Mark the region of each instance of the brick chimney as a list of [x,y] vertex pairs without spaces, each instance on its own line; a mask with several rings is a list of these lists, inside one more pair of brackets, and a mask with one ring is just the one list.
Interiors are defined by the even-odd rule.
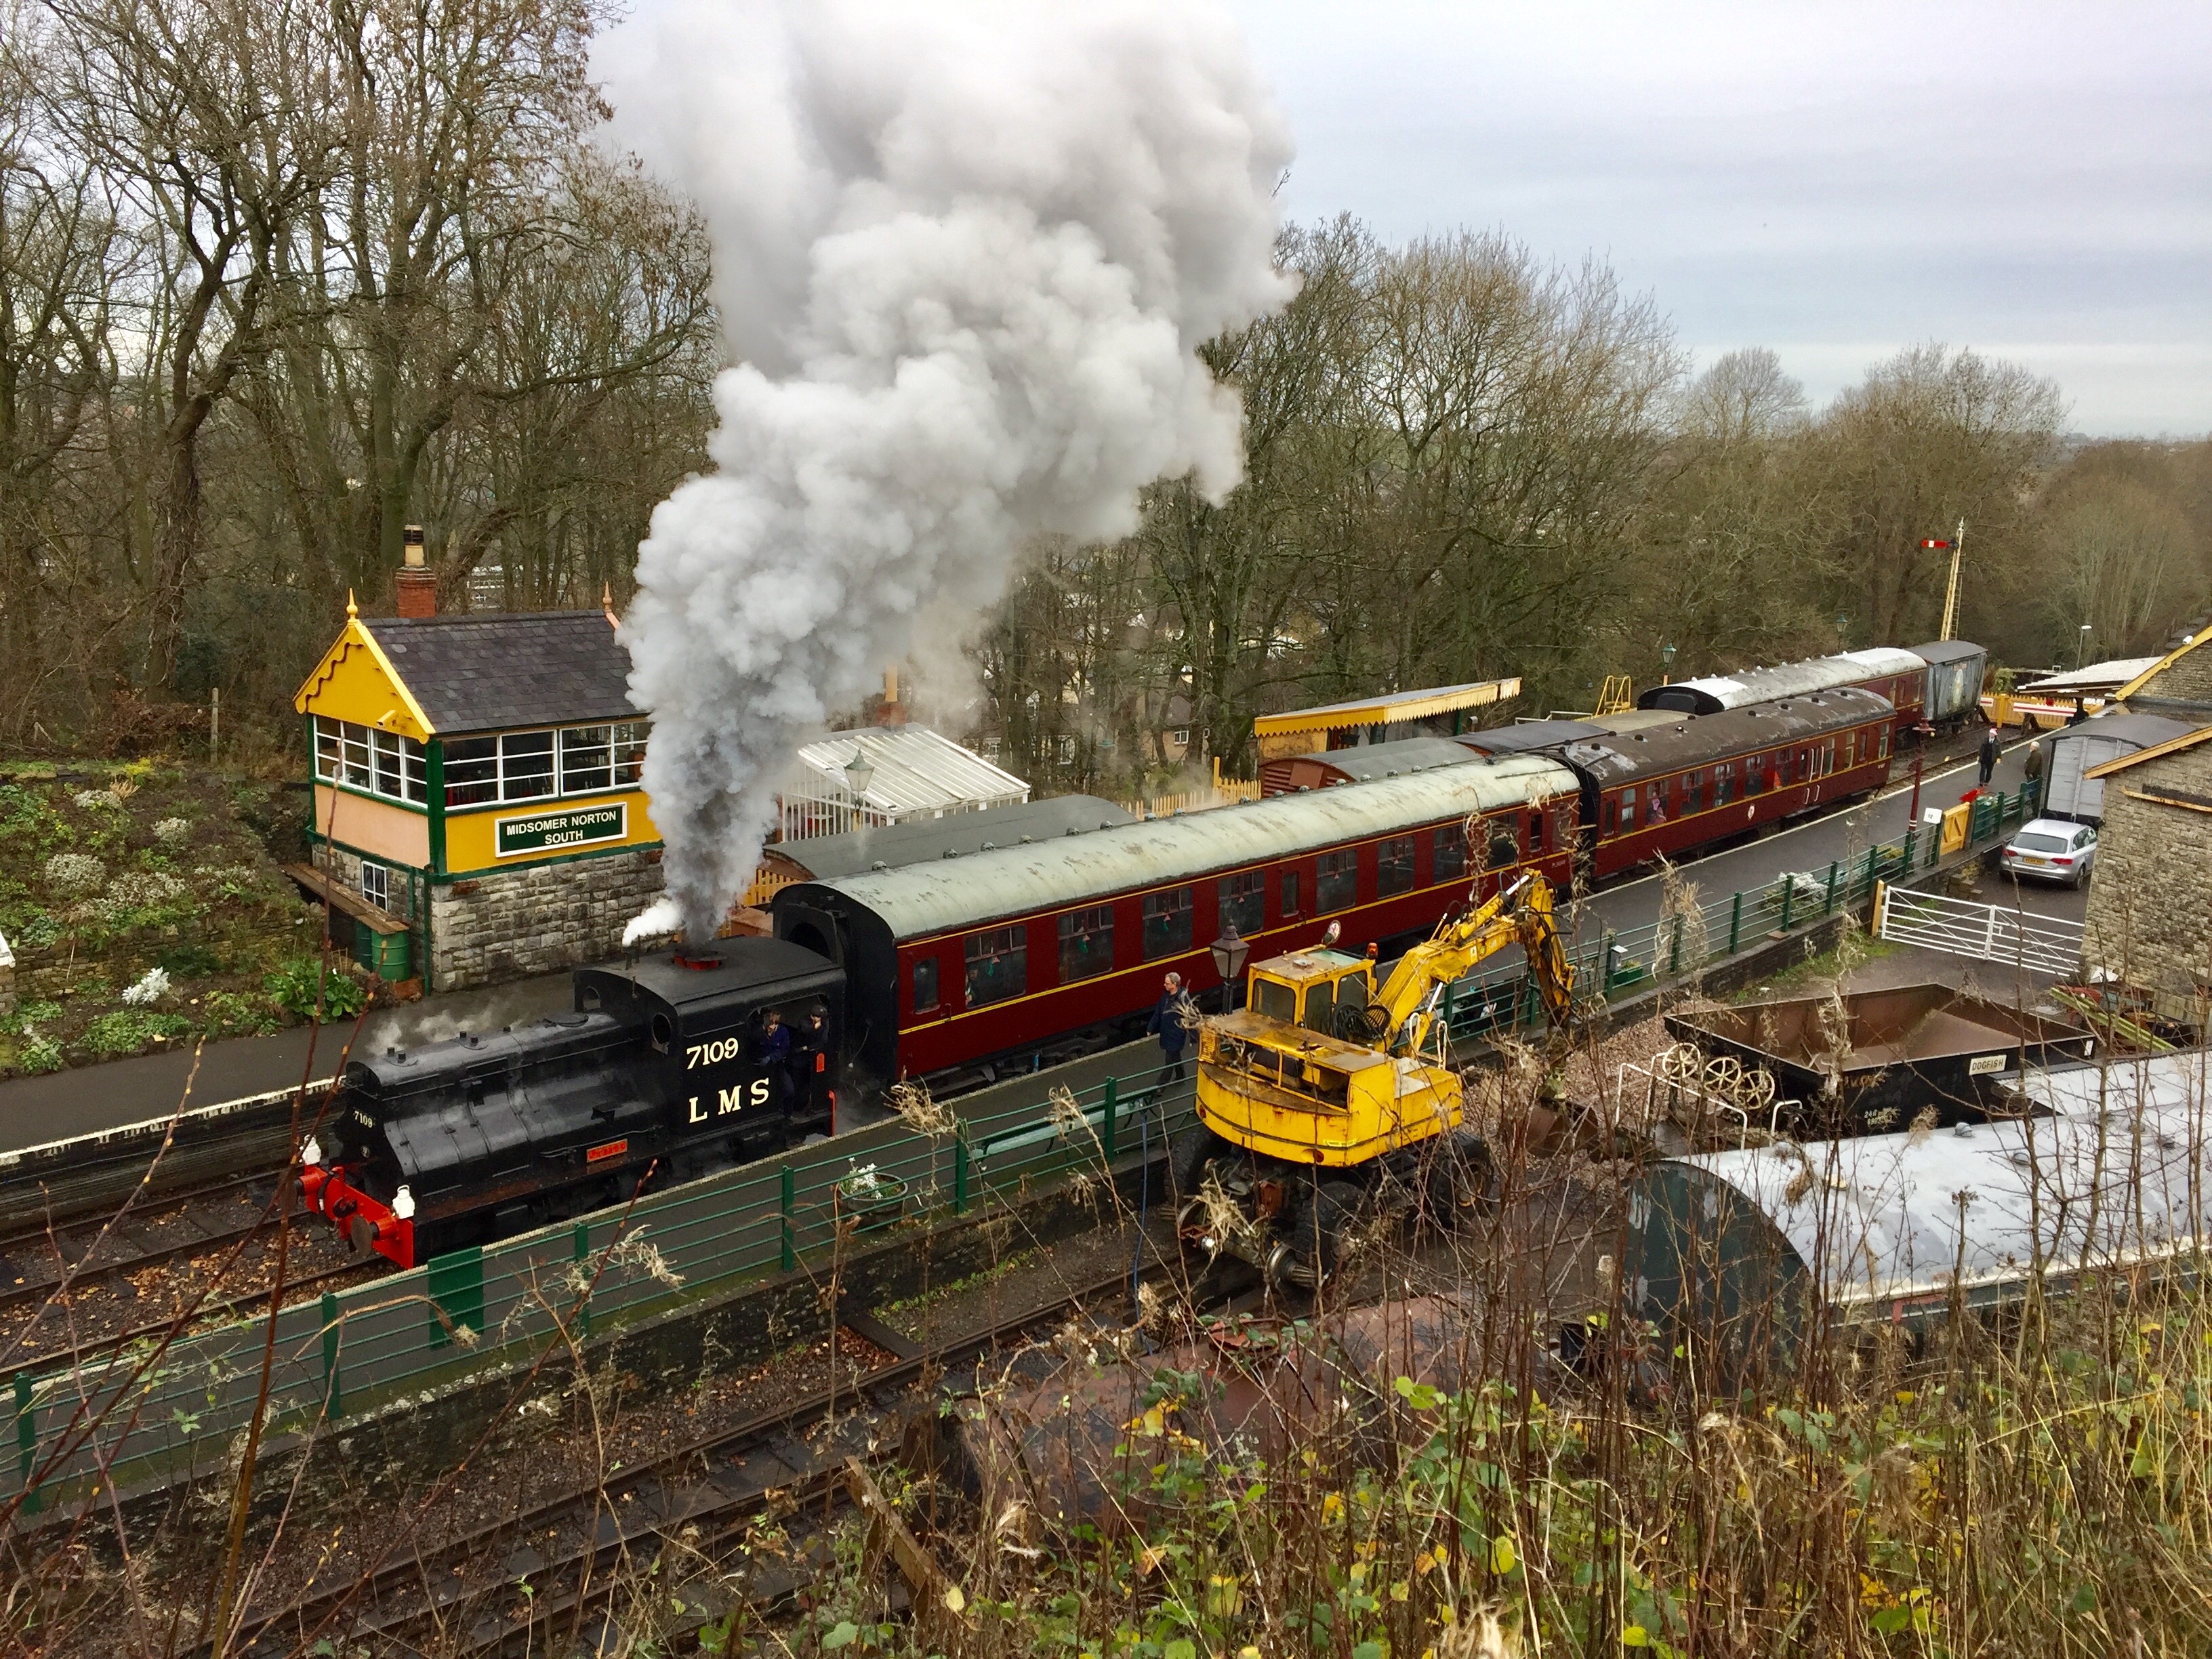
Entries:
[[436,615],[436,576],[424,566],[424,532],[420,525],[408,525],[404,532],[404,563],[395,575],[396,612],[402,618],[431,617]]
[[898,674],[895,665],[884,669],[883,698],[877,712],[875,724],[881,727],[903,726],[908,721],[908,711],[899,699]]

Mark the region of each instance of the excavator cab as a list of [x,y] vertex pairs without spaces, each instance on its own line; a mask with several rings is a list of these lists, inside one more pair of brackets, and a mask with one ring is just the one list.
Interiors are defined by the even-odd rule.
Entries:
[[1322,948],[1273,957],[1254,965],[1250,971],[1246,1005],[1247,1010],[1284,1028],[1297,1028],[1330,1036],[1346,1036],[1345,1028],[1356,1020],[1363,1022],[1374,999],[1373,963],[1369,959]]

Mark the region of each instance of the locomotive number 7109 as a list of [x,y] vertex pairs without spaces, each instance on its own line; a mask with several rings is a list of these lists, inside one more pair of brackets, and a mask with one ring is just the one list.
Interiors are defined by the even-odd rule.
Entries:
[[714,1065],[742,1057],[743,1041],[738,1038],[727,1038],[703,1043],[687,1046],[687,1070]]

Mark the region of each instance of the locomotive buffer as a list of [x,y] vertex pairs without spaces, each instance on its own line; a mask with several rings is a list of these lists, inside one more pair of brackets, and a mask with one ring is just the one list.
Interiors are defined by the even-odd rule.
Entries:
[[1555,1030],[1568,1021],[1574,975],[1554,919],[1552,888],[1531,871],[1483,903],[1443,921],[1432,938],[1405,954],[1377,991],[1373,960],[1335,951],[1333,925],[1322,948],[1273,957],[1252,967],[1246,1006],[1202,1022],[1196,1095],[1200,1121],[1171,1151],[1179,1235],[1188,1250],[1207,1259],[1232,1255],[1261,1267],[1277,1286],[1318,1287],[1335,1267],[1347,1228],[1362,1215],[1459,1217],[1487,1190],[1490,1159],[1480,1138],[1463,1127],[1463,1092],[1438,1012],[1445,988],[1510,944],[1521,944]]

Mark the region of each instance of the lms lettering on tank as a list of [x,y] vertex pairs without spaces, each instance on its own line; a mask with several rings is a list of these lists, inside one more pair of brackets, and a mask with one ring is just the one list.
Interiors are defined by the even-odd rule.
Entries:
[[628,839],[627,804],[620,802],[588,808],[498,819],[495,825],[495,856],[507,859],[556,848],[623,841]]
[[743,1084],[720,1089],[714,1110],[710,1112],[701,1105],[701,1097],[695,1095],[689,1097],[689,1121],[695,1123],[706,1121],[709,1117],[739,1111],[747,1106],[763,1107],[769,1099],[770,1083],[769,1078],[755,1078],[749,1085]]

